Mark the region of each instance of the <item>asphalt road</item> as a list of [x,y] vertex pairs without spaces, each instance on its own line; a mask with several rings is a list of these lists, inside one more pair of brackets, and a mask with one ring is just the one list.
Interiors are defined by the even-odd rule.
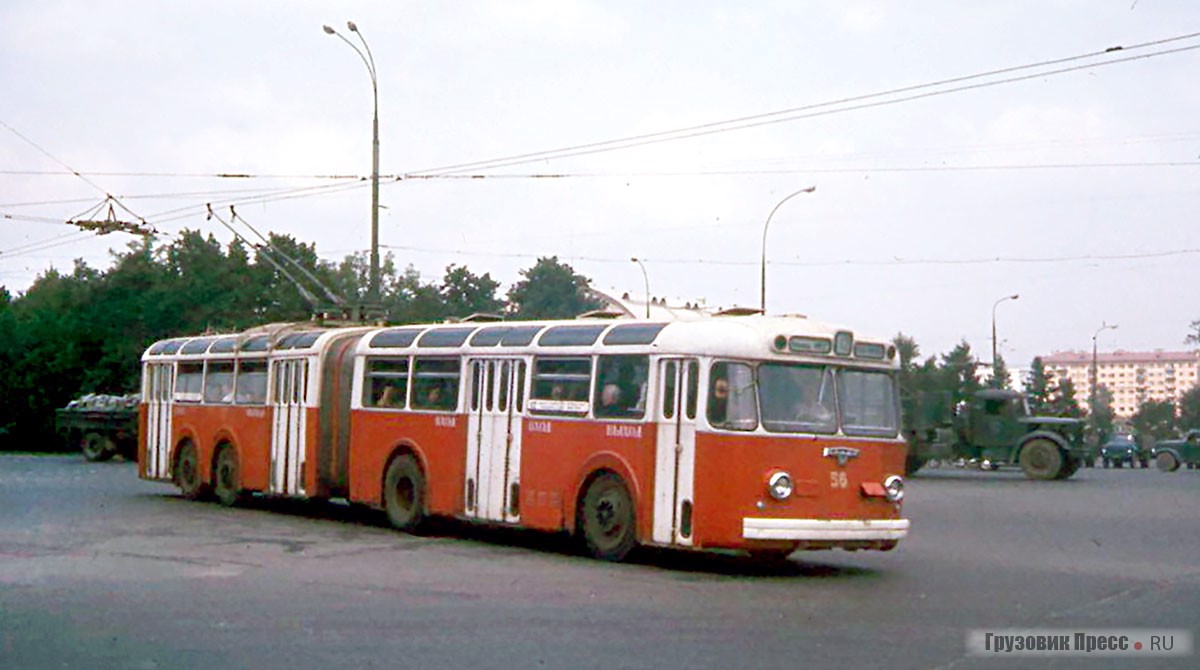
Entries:
[[614,565],[581,558],[560,537],[444,524],[432,535],[417,538],[388,530],[379,516],[340,506],[257,500],[237,509],[180,500],[171,487],[138,480],[133,463],[86,463],[80,457],[0,455],[0,668],[642,668],[844,668],[1200,667],[1200,656],[1172,659],[1071,657],[1026,659],[970,656],[964,643],[969,630],[988,628],[1183,628],[1200,635],[1200,471],[1084,470],[1067,482],[1030,482],[1015,472],[932,471],[910,479],[906,512],[913,522],[912,535],[891,553],[798,553],[782,566],[757,565],[733,556],[649,552],[633,563]]

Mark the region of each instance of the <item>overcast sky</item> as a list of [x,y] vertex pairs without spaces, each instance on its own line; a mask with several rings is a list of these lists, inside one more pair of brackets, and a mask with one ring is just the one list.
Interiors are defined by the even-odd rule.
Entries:
[[[227,219],[229,204],[258,229],[294,235],[331,262],[369,246],[369,183],[327,176],[370,176],[372,97],[367,68],[349,46],[320,28],[328,23],[357,44],[345,21],[356,21],[378,65],[381,144],[381,245],[433,281],[453,262],[509,285],[540,256],[556,255],[603,289],[643,293],[642,258],[653,295],[723,305],[758,305],[763,223],[785,195],[815,184],[777,209],[768,234],[768,311],[804,314],[878,335],[910,334],[927,355],[945,352],[964,337],[983,360],[990,360],[992,305],[1005,295],[1021,294],[995,308],[1001,350],[1012,367],[1026,367],[1034,355],[1089,347],[1102,322],[1120,325],[1100,335],[1100,350],[1183,349],[1189,323],[1200,315],[1200,37],[1138,46],[1200,32],[1200,4],[1190,0],[1032,0],[1025,2],[516,0],[468,2],[233,2],[4,0],[0,12],[0,284],[19,294],[51,266],[69,273],[75,258],[103,270],[132,237],[83,234],[65,224],[113,195],[165,236],[196,228],[227,242],[233,235],[203,214],[209,201]],[[500,167],[483,165],[447,177],[444,167],[697,127],[723,132]],[[1095,56],[834,105],[811,106],[1088,54]],[[765,123],[708,126],[748,116]]]

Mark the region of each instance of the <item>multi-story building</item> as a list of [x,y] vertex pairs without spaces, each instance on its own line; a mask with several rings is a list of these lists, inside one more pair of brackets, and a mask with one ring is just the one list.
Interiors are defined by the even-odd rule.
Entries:
[[[1135,414],[1142,403],[1149,400],[1169,400],[1175,402],[1197,383],[1200,370],[1200,351],[1170,351],[1156,350],[1151,352],[1126,352],[1098,353],[1095,359],[1096,383],[1108,389],[1113,395],[1113,411],[1118,418],[1128,418]],[[1042,358],[1048,380],[1070,379],[1076,390],[1076,395],[1082,406],[1090,409],[1093,387],[1093,355],[1089,352],[1058,352]]]

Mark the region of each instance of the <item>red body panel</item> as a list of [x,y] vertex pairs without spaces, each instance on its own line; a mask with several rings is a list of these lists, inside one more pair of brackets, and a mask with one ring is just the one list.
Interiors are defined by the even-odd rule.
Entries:
[[[698,433],[696,439],[695,498],[695,545],[709,547],[744,546],[742,522],[745,517],[792,519],[900,519],[899,506],[885,499],[863,496],[862,482],[883,482],[889,474],[903,475],[905,444],[901,441],[858,440],[830,437],[809,438]],[[788,472],[793,479],[795,491],[788,501],[777,501],[768,494],[767,481],[775,471]],[[822,456],[825,447],[846,446],[859,449],[859,455],[840,466],[836,458]]]
[[[522,525],[543,530],[574,529],[577,498],[588,477],[599,470],[612,470],[623,478],[637,507],[638,537],[648,537],[652,516],[654,457],[654,424],[639,424],[535,418],[527,418],[523,421],[521,483]],[[618,428],[619,437],[609,436],[610,427]]]
[[199,463],[205,464],[202,470],[202,482],[211,483],[213,478],[213,466],[217,446],[223,443],[232,444],[238,455],[242,488],[253,491],[264,491],[268,489],[270,472],[271,408],[264,406],[214,406],[175,404],[172,416],[172,444],[176,446],[188,439],[196,446]]
[[461,415],[438,413],[395,412],[363,410],[352,412],[349,463],[350,497],[352,501],[375,505],[382,505],[382,481],[391,455],[398,449],[409,449],[417,455],[426,476],[426,498],[428,510],[431,514],[452,515],[461,514],[463,506],[462,486],[465,474],[467,427],[467,418]]

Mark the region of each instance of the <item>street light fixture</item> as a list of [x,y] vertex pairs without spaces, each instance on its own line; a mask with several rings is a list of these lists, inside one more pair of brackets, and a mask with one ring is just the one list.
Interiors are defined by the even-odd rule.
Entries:
[[636,257],[632,257],[630,260],[638,265],[641,269],[644,278],[645,290],[646,318],[650,319],[650,296],[648,280],[648,275],[644,265],[640,259]]
[[762,314],[766,313],[765,293],[766,289],[766,258],[767,232],[772,218],[777,210],[786,202],[797,195],[814,192],[817,187],[814,185],[792,192],[777,203],[769,214],[764,225],[762,240],[761,275],[760,294],[761,308]]
[[1102,326],[1095,331],[1093,335],[1093,348],[1090,380],[1089,407],[1089,411],[1093,419],[1093,425],[1094,427],[1095,405],[1097,397],[1098,375],[1098,350],[1097,345],[1098,335],[1105,330],[1118,328],[1117,324],[1109,325],[1102,321]]
[[992,310],[992,362],[993,368],[992,383],[997,388],[1002,388],[1001,382],[999,378],[999,363],[996,324],[996,309],[999,304],[1007,300],[1015,300],[1019,299],[1019,294],[1012,295],[1003,297],[995,301]]
[[376,69],[372,54],[366,41],[354,21],[347,21],[347,28],[357,36],[362,45],[363,50],[327,24],[322,26],[324,32],[336,36],[352,48],[360,57],[367,68],[372,84],[374,107],[372,145],[372,166],[371,189],[372,204],[371,219],[371,239],[368,302],[373,305],[378,305],[380,301],[380,276],[378,231],[379,225],[379,124],[377,78]]

